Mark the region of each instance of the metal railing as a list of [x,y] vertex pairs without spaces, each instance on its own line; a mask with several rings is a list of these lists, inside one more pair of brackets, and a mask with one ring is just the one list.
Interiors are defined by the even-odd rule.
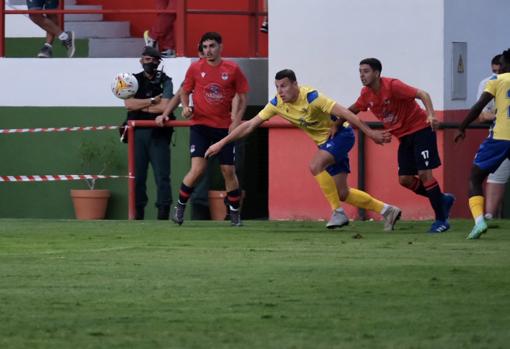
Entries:
[[267,15],[267,12],[258,11],[258,0],[249,0],[249,11],[221,10],[197,9],[188,9],[188,0],[176,0],[176,10],[142,9],[113,9],[107,10],[103,9],[99,10],[91,9],[65,9],[63,0],[59,4],[59,9],[51,10],[5,10],[5,0],[0,0],[0,57],[5,57],[5,15],[34,14],[57,14],[62,27],[64,22],[64,14],[158,14],[165,13],[176,14],[175,28],[176,50],[178,56],[184,56],[187,48],[187,24],[189,15],[219,15],[250,16],[249,34],[249,41],[253,43],[250,47],[251,51],[250,56],[255,57],[260,56],[260,52],[258,42],[258,27],[259,17]]

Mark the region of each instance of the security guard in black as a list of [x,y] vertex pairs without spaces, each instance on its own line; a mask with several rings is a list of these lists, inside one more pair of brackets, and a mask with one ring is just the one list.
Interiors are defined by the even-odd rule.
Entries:
[[[170,181],[170,142],[173,129],[168,127],[140,128],[136,127],[134,132],[135,150],[135,193],[136,219],[144,219],[144,213],[148,200],[146,183],[147,179],[148,165],[152,164],[157,190],[156,206],[158,210],[157,218],[167,220],[169,216],[169,211],[172,200]],[[163,111],[166,104],[173,96],[173,88],[172,79],[163,72],[157,69],[161,61],[161,55],[157,49],[150,47],[145,47],[140,62],[144,70],[138,74],[134,74],[138,82],[139,87],[134,97],[127,100],[125,104],[128,110],[127,120],[155,120]]]

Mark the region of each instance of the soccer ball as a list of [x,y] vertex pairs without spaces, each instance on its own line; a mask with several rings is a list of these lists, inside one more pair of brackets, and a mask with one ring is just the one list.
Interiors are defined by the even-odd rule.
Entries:
[[138,82],[136,78],[133,74],[127,73],[120,73],[115,76],[112,82],[111,87],[113,94],[117,97],[121,99],[126,99],[131,97],[135,95],[138,89]]

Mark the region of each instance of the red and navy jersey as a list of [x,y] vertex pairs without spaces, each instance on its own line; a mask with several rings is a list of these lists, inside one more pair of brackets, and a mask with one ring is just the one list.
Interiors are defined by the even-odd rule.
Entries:
[[382,77],[379,91],[376,92],[366,86],[362,88],[360,96],[354,105],[358,110],[363,111],[370,110],[377,118],[383,122],[384,128],[397,138],[413,133],[428,126],[426,112],[420,107],[416,101],[417,89],[404,83],[398,79]]
[[237,93],[242,94],[248,92],[249,88],[246,78],[236,63],[222,59],[218,66],[212,66],[205,60],[201,60],[191,64],[186,74],[183,86],[184,91],[192,94],[194,109],[193,113],[192,124],[197,125],[204,125],[216,128],[228,128],[231,123],[231,114],[232,100]]

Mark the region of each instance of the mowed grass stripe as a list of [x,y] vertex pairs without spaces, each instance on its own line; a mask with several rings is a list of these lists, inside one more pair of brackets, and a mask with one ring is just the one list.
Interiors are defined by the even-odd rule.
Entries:
[[0,220],[0,346],[7,347],[67,348],[71,347],[138,348],[370,348],[505,347],[510,339],[508,328],[510,321],[509,223],[502,221],[479,241],[465,241],[472,223],[467,220],[454,221],[452,232],[432,236],[424,232],[431,222],[401,222],[395,232],[383,233],[381,222],[353,222],[346,230],[326,231],[323,222],[249,222],[241,229],[230,228],[226,222],[187,222],[180,229],[168,222],[92,222],[29,220]]

